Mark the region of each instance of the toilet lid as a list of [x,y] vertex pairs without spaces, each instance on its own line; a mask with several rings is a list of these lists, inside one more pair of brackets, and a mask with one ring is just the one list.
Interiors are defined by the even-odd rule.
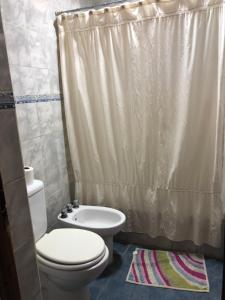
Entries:
[[39,255],[54,262],[64,264],[83,264],[91,261],[96,259],[103,253],[105,249],[105,245],[104,241],[100,236],[95,233],[86,230],[78,229],[56,229],[45,235],[36,243],[36,249]]

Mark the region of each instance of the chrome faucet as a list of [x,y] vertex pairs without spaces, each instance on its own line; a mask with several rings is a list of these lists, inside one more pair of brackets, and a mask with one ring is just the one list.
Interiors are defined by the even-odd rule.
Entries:
[[73,208],[79,208],[79,200],[73,200],[72,202]]

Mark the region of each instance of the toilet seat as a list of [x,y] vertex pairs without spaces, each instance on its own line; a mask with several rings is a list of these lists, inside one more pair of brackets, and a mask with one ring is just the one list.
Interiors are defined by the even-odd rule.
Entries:
[[46,259],[37,254],[37,258],[38,262],[50,268],[65,271],[81,271],[92,267],[98,264],[104,257],[106,253],[106,248],[105,250],[101,256],[94,260],[87,263],[82,264],[70,265],[59,264]]
[[36,243],[37,257],[40,262],[50,267],[63,270],[80,270],[88,268],[95,265],[103,258],[105,254],[106,248],[104,241],[100,236],[92,232],[86,230],[78,229],[71,229],[66,228],[62,229],[56,229],[45,235]]

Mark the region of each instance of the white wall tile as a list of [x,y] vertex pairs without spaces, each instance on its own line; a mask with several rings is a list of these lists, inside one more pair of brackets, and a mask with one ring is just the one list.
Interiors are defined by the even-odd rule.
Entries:
[[34,0],[30,0],[26,3],[25,14],[26,26],[29,28],[37,29],[41,27],[44,25],[49,23],[49,1],[47,0],[40,0],[38,1]]
[[61,132],[63,134],[65,123],[65,121],[63,124],[63,119],[62,102],[60,101],[55,101],[51,102],[53,114],[54,122],[53,120],[54,132]]
[[62,92],[60,88],[59,78],[58,73],[58,67],[56,67],[56,70],[49,69],[49,82],[50,90],[50,94],[60,94]]
[[46,47],[48,54],[48,68],[55,71],[58,77],[58,57],[57,40],[55,29],[54,27],[50,27],[48,31],[47,30],[46,41]]
[[4,23],[6,22],[16,26],[25,26],[26,21],[25,18],[25,11],[27,3],[28,0],[16,0],[18,1],[12,0],[2,0],[2,18]]
[[17,26],[10,24],[6,23],[4,27],[5,35],[6,39],[7,51],[9,62],[10,65],[26,66],[30,66],[31,60],[31,52],[30,45],[27,32],[22,26]]
[[37,138],[33,138],[30,140],[23,141],[21,144],[21,148],[22,152],[24,165],[32,166],[34,169],[34,174],[35,178],[44,181],[44,175],[43,156],[41,140],[41,137],[35,137]]
[[47,68],[41,69],[36,68],[32,68],[33,72],[32,73],[32,82],[35,83],[35,87],[36,91],[35,93],[31,93],[31,95],[46,95],[50,94],[50,84],[49,71]]
[[48,42],[48,36],[47,38],[45,32],[49,32],[46,26],[41,26],[41,27],[35,30],[27,30],[28,41],[30,50],[30,66],[36,68],[43,68],[47,69],[48,67],[49,57],[51,56],[51,52],[49,51]]
[[36,137],[40,137],[40,129],[38,116],[37,111],[37,107],[36,103],[28,103],[26,104],[20,104],[16,105],[16,109],[17,119],[20,137],[21,142],[23,142],[27,140],[31,140]]
[[12,84],[14,95],[18,96],[29,95],[36,95],[38,92],[38,86],[36,80],[35,72],[34,68],[20,66],[14,65],[10,65],[10,69]]
[[40,131],[41,135],[52,134],[54,126],[54,122],[53,109],[51,102],[40,102],[38,103],[37,104],[37,111],[39,122]]

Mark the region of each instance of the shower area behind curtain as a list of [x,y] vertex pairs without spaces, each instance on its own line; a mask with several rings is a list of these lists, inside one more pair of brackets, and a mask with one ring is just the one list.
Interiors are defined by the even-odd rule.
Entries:
[[57,18],[66,120],[70,151],[76,183],[76,196],[85,204],[110,206],[120,209],[127,215],[126,231],[145,233],[152,237],[163,236],[175,241],[190,240],[199,245],[206,243],[219,248],[221,240],[222,204],[221,195],[223,164],[224,111],[223,82],[224,28],[224,4],[221,0],[198,1],[184,0],[154,3],[147,1],[104,9],[75,13],[65,13]]

